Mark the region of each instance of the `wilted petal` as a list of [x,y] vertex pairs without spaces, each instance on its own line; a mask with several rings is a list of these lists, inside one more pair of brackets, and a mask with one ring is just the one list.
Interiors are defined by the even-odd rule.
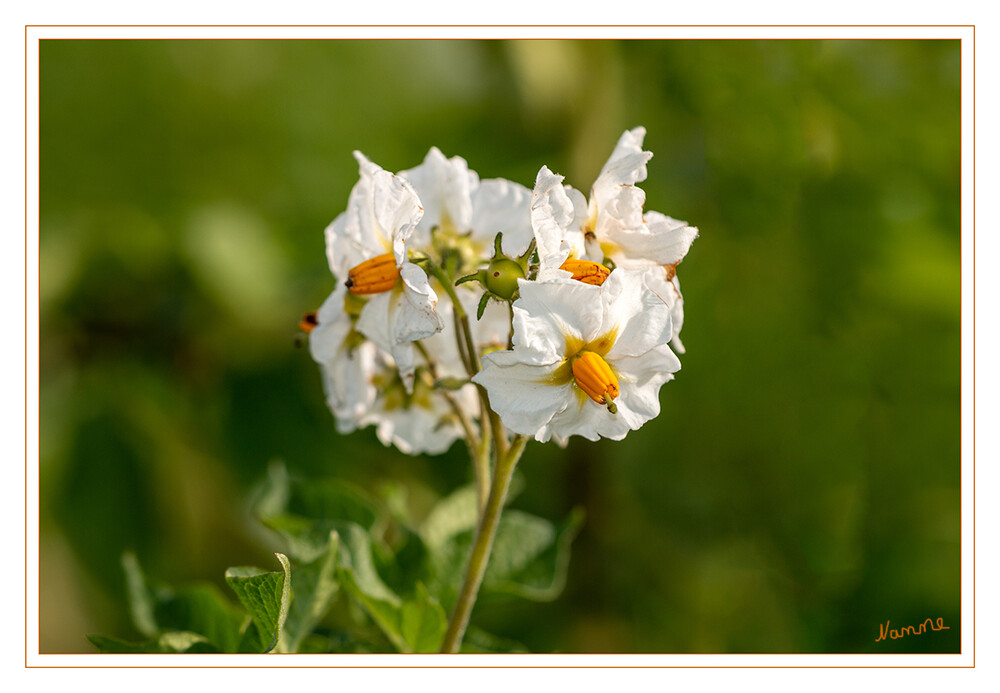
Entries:
[[530,218],[540,260],[543,267],[557,268],[568,258],[573,255],[582,255],[584,251],[584,240],[583,233],[579,228],[582,218],[579,207],[583,199],[580,193],[562,184],[563,177],[553,173],[544,165],[538,173],[531,200]]
[[[652,152],[642,150],[642,143],[646,130],[640,126],[623,134],[595,182],[591,191],[591,214],[601,214],[612,213],[615,218],[624,219],[635,213],[632,207],[637,204],[640,216],[644,195],[640,189],[630,187],[646,179],[647,173],[646,164],[652,157]],[[617,200],[622,194],[623,185],[628,191],[624,198]]]

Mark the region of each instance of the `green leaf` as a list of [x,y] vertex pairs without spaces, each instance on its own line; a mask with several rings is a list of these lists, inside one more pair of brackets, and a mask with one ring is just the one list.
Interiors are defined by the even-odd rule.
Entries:
[[[506,593],[537,601],[548,601],[557,597],[564,588],[570,553],[570,544],[582,525],[583,513],[575,510],[558,529],[549,521],[517,510],[507,509],[501,518],[482,588],[483,593]],[[468,486],[442,500],[430,513],[421,528],[421,534],[430,554],[431,577],[427,587],[447,609],[454,604],[463,579],[476,528],[476,492]]]
[[491,634],[470,625],[467,630],[460,649],[460,653],[525,653],[530,652],[524,645],[516,641]]
[[158,652],[155,640],[137,643],[100,635],[86,635],[87,639],[96,647],[100,653],[147,653]]
[[337,560],[339,545],[339,535],[334,531],[328,532],[325,552],[312,562],[296,568],[291,577],[292,598],[284,628],[278,644],[278,652],[297,652],[303,642],[324,615],[338,592],[339,584],[336,575]]
[[447,617],[440,603],[429,595],[423,584],[418,583],[415,598],[404,602],[400,616],[400,630],[409,652],[424,653],[432,653],[439,651],[447,626]]
[[478,510],[477,491],[473,485],[460,488],[437,503],[430,511],[420,528],[420,533],[425,543],[432,551],[441,547],[456,535],[476,528],[478,521]]
[[248,611],[256,630],[256,642],[252,634],[245,632],[240,646],[260,652],[269,652],[275,647],[288,613],[291,589],[290,565],[285,555],[278,553],[274,554],[282,566],[283,572],[267,572],[248,567],[234,567],[227,570],[225,575],[226,581],[236,594],[239,600]]
[[570,555],[570,545],[582,526],[584,516],[581,510],[575,509],[558,529],[546,520],[517,511],[508,511],[501,520],[490,561],[484,577],[483,589],[488,592],[505,592],[536,601],[550,601],[556,598],[564,589]]
[[121,561],[125,575],[126,587],[131,618],[136,629],[143,635],[150,638],[155,637],[159,630],[154,614],[154,600],[136,556],[133,552],[126,552],[122,554]]
[[322,520],[334,522],[353,522],[369,530],[382,520],[384,513],[379,504],[369,495],[358,487],[337,479],[304,482],[290,479],[284,465],[275,462],[268,470],[268,477],[257,491],[253,505],[255,513],[267,524],[273,518],[284,515],[293,515],[312,520]]
[[297,515],[314,519],[354,523],[368,530],[372,529],[381,518],[383,514],[379,507],[372,498],[356,487],[338,480],[328,479],[294,487],[288,510]]
[[296,561],[306,564],[320,559],[328,550],[331,532],[335,532],[340,523],[324,520],[313,520],[293,515],[286,514],[264,519],[263,523],[282,537],[286,545],[288,553]]
[[291,483],[285,465],[279,461],[274,461],[269,466],[266,480],[257,489],[252,504],[255,513],[258,517],[266,518],[281,514],[287,506],[291,495]]
[[164,591],[155,608],[156,619],[162,629],[194,632],[203,635],[218,651],[232,653],[237,651],[241,637],[241,630],[246,618],[246,613],[241,609],[227,600],[214,585],[205,583],[190,586],[173,591]]
[[197,651],[201,652],[212,651],[213,649],[205,636],[198,633],[183,631],[169,631],[162,634],[157,642],[161,652],[170,652],[177,653]]
[[185,631],[167,631],[155,639],[139,642],[130,642],[115,638],[97,635],[87,635],[88,640],[97,647],[100,653],[156,653],[218,652],[201,634]]
[[337,573],[344,588],[360,604],[399,651],[407,652],[407,644],[401,633],[400,609],[402,605],[401,598],[384,583],[376,570],[372,554],[371,538],[363,528],[353,524],[345,524],[341,536],[340,568]]

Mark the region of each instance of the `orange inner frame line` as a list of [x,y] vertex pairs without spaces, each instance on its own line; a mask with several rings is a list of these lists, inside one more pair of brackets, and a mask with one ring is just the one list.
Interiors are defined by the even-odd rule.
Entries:
[[387,253],[370,259],[349,270],[349,275],[346,285],[351,293],[357,295],[366,295],[380,293],[391,290],[395,286],[400,274],[393,254]]

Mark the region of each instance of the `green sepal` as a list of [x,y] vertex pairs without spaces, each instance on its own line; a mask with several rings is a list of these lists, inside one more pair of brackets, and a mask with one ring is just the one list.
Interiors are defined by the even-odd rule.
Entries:
[[477,309],[477,320],[481,320],[487,305],[491,296],[491,292],[485,292],[482,296],[479,302]]

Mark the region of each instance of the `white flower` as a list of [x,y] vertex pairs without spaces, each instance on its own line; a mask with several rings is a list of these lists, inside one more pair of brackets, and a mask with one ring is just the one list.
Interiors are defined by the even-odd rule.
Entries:
[[424,249],[432,246],[458,248],[466,265],[473,266],[488,256],[497,232],[503,232],[503,251],[509,255],[518,256],[526,251],[533,237],[529,214],[530,191],[523,186],[504,179],[480,179],[463,158],[456,156],[447,159],[438,148],[432,147],[419,167],[399,172],[415,189],[424,207],[424,215],[418,224],[413,247]]
[[646,179],[646,164],[653,154],[641,148],[646,129],[640,127],[624,132],[591,189],[589,201],[578,191],[563,183],[563,177],[552,173],[545,165],[539,172],[532,195],[531,218],[540,258],[539,280],[571,276],[579,280],[599,285],[607,276],[608,270],[601,266],[606,262],[614,267],[647,270],[649,287],[680,317],[674,324],[675,347],[683,353],[677,334],[682,323],[683,302],[679,298],[679,284],[674,281],[676,266],[686,255],[699,230],[683,222],[654,211],[643,213],[645,194],[636,184]]
[[407,389],[412,388],[415,358],[411,341],[429,337],[443,328],[443,323],[435,311],[438,299],[423,270],[407,260],[408,240],[419,223],[423,213],[418,195],[407,182],[369,161],[359,152],[354,152],[360,168],[360,179],[351,192],[347,209],[328,226],[325,233],[328,260],[331,270],[340,281],[346,279],[351,294],[368,297],[355,328],[392,355]]
[[422,341],[421,353],[426,354],[433,363],[434,377],[428,363],[422,359],[416,364],[414,386],[408,390],[404,385],[390,356],[381,350],[377,352],[372,379],[373,386],[378,392],[378,396],[360,421],[361,426],[374,425],[379,439],[385,445],[393,445],[406,454],[438,454],[447,450],[455,440],[465,435],[452,406],[457,406],[463,409],[470,418],[478,414],[476,391],[471,384],[449,394],[435,388],[435,378],[465,378],[466,374],[457,350],[454,327],[450,320],[450,304],[446,303],[441,308],[442,316],[446,321],[444,330]]
[[348,295],[347,288],[341,284],[325,301],[315,315],[315,325],[309,333],[309,348],[314,360],[320,365],[327,404],[334,414],[338,431],[344,435],[362,426],[361,420],[371,407],[377,395],[372,381],[375,371],[377,348],[373,343],[366,341],[354,328],[354,321],[345,309],[345,300]]
[[[414,369],[415,377],[410,387],[406,386],[392,357],[357,331],[352,313],[356,308],[357,299],[350,296],[345,286],[340,285],[315,314],[309,336],[310,353],[320,366],[327,403],[335,417],[338,431],[343,434],[371,425],[375,426],[378,438],[386,445],[393,445],[406,454],[437,454],[446,450],[463,432],[445,395],[435,389],[426,362],[418,362]],[[454,327],[423,340],[424,350],[434,358],[438,377],[466,377],[454,342]],[[476,408],[476,394],[472,385],[450,394],[455,403],[471,414]],[[449,317],[446,303],[443,317]]]
[[603,437],[619,440],[659,413],[658,390],[681,366],[667,344],[672,332],[670,309],[645,286],[642,273],[617,268],[600,287],[569,279],[554,279],[543,282],[520,281],[520,297],[514,304],[514,350],[489,353],[483,357],[483,368],[472,380],[487,389],[491,406],[509,430],[545,441],[552,438],[561,443],[574,434],[593,440]]

